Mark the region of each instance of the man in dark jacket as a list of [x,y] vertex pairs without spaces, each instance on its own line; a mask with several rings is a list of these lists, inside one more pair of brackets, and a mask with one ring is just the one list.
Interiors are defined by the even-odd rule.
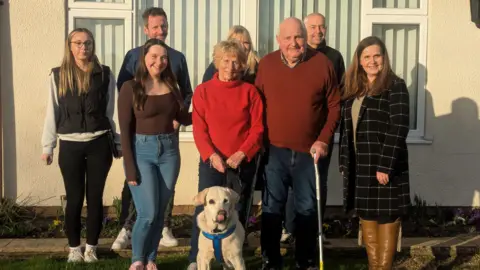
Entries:
[[[129,245],[131,232],[134,220],[134,207],[132,197],[126,180],[122,192],[122,204],[121,215],[119,221],[123,227],[112,246],[112,249],[124,249]],[[176,77],[186,108],[189,108],[193,92],[192,91],[186,59],[184,54],[168,46],[167,51],[172,70]],[[165,41],[168,34],[168,24],[166,12],[161,8],[153,7],[145,10],[143,14],[144,32],[149,39],[156,38]],[[125,82],[134,78],[139,58],[142,53],[142,45],[127,52],[118,77],[117,84],[119,92]],[[173,193],[165,214],[165,223],[160,244],[169,247],[178,245],[178,242],[173,235],[170,228],[170,222],[172,214],[174,195]],[[178,133],[179,126],[179,122],[174,121],[174,127]]]
[[[307,32],[307,44],[310,49],[323,53],[332,62],[339,85],[340,90],[342,86],[341,82],[345,72],[345,66],[343,57],[339,51],[326,45],[326,40],[325,40],[327,28],[325,22],[325,17],[319,13],[312,13],[305,17],[304,22]],[[294,231],[294,226],[295,210],[292,190],[290,187],[287,201],[284,225],[284,229],[282,233],[281,242],[289,242]],[[333,137],[332,141],[329,145],[329,151],[327,156],[322,161],[324,170],[321,171],[321,182],[322,200],[321,205],[323,214],[325,213],[325,209],[327,196],[327,186],[328,170],[333,150]]]

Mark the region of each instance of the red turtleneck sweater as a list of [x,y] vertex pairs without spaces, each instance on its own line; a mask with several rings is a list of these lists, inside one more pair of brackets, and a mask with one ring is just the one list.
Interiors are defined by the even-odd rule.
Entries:
[[228,158],[236,152],[241,150],[246,156],[249,162],[255,155],[261,149],[264,129],[263,122],[263,105],[259,94],[254,85],[241,81],[223,82],[218,79],[218,73],[216,73],[212,79],[198,86],[195,90],[193,97],[193,111],[192,115],[193,133],[194,138],[197,148],[200,153],[202,160],[206,161],[213,153],[217,153],[224,158]]

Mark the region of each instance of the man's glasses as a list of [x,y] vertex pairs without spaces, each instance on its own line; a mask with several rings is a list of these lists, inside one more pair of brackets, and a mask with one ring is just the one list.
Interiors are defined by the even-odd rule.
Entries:
[[89,40],[84,42],[77,41],[75,42],[70,42],[73,44],[78,48],[81,48],[82,46],[82,45],[86,47],[84,48],[90,48],[93,44],[93,42]]

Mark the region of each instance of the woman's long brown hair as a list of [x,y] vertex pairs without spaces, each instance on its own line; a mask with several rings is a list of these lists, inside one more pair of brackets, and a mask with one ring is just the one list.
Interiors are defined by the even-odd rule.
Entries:
[[[365,95],[377,95],[389,88],[393,80],[396,76],[392,70],[390,64],[389,56],[384,43],[381,39],[375,36],[371,36],[363,39],[358,45],[356,49],[351,63],[345,75],[344,88],[343,87],[342,99],[345,100],[353,97],[357,97]],[[381,53],[383,57],[383,67],[372,84],[369,84],[367,75],[360,63],[360,58],[364,49],[373,45],[379,45]]]
[[[133,99],[134,107],[138,110],[143,110],[147,97],[145,86],[148,79],[149,79],[150,75],[146,66],[145,61],[145,57],[151,47],[157,45],[161,46],[168,51],[167,45],[162,41],[156,38],[147,40],[145,44],[142,49],[142,54],[139,59],[139,64],[136,71],[135,78],[135,82],[133,86]],[[181,95],[180,91],[177,85],[177,80],[171,68],[170,57],[168,57],[168,62],[166,68],[160,73],[159,80],[163,82],[168,86],[175,97],[180,107],[180,109],[184,109],[183,99]]]

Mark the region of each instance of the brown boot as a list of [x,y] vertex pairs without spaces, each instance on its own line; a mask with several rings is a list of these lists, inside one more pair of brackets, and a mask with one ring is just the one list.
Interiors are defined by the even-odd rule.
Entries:
[[392,269],[393,259],[396,251],[399,231],[400,225],[400,219],[392,223],[382,224],[378,225],[379,229],[378,230],[378,253],[379,259],[378,270],[388,270]]
[[361,219],[361,223],[362,237],[364,245],[365,245],[368,257],[369,266],[369,270],[376,270],[378,266],[378,235],[377,233],[378,229],[378,225],[377,221],[370,221]]

